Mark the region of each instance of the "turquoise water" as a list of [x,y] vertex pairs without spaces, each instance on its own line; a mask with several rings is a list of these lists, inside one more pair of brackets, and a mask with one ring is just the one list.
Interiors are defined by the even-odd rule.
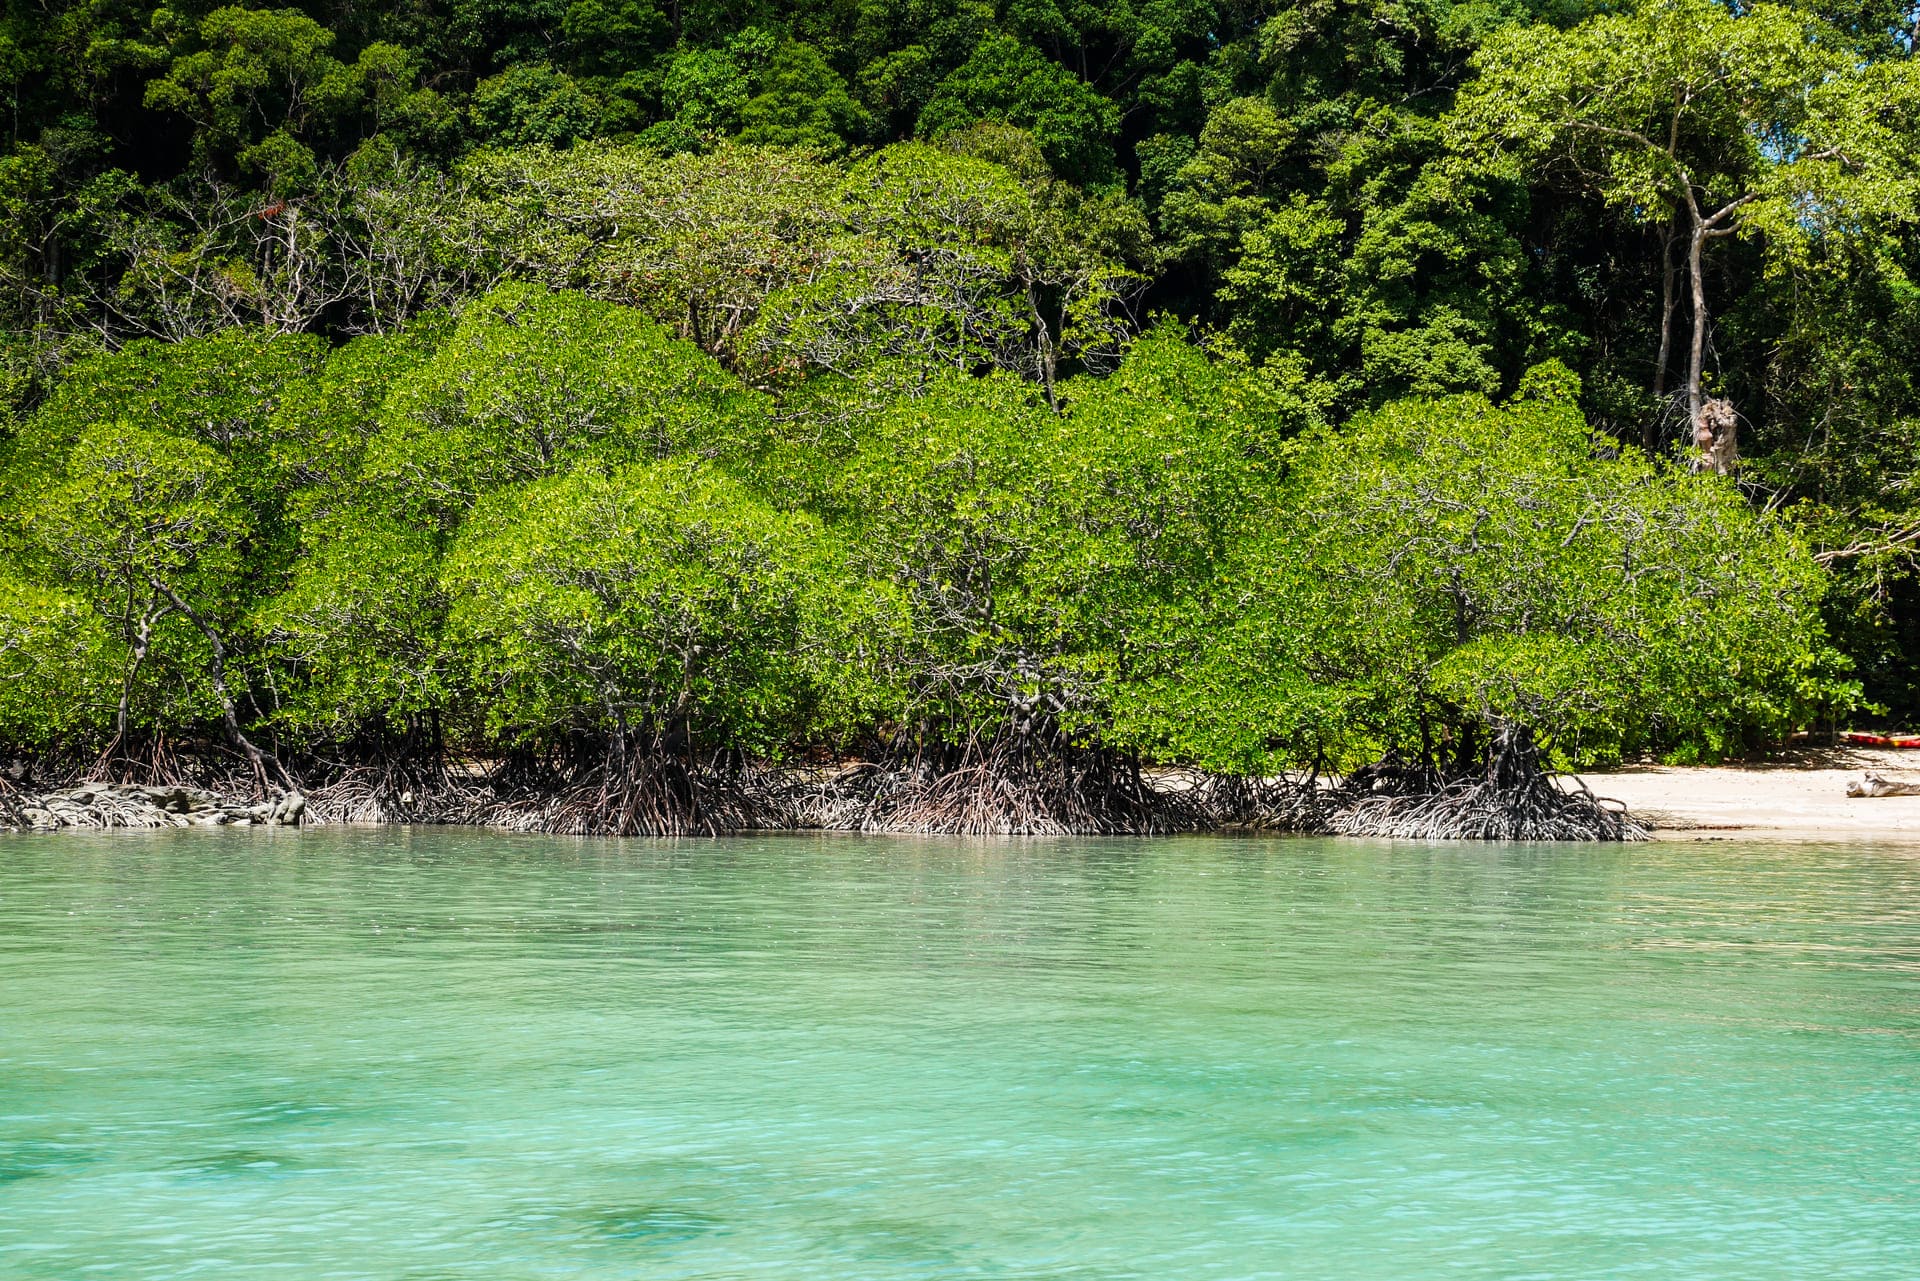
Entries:
[[585,842],[442,832],[211,832],[0,839],[0,1275],[9,1278],[593,1279],[608,1278],[1915,1278],[1920,1265],[1920,847],[1715,843],[1613,847],[1436,847],[1298,840],[960,842],[798,837],[685,843]]

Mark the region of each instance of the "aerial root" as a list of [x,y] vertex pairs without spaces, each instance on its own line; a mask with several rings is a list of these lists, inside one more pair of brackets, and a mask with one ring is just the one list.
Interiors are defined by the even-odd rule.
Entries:
[[1363,796],[1352,799],[1334,814],[1324,830],[1343,835],[1432,840],[1594,841],[1635,841],[1648,839],[1648,829],[1634,821],[1619,802],[1593,796],[1583,785],[1569,791],[1544,778],[1541,786],[1516,789],[1485,780],[1451,783],[1430,794]]
[[1028,751],[1016,745],[995,744],[971,747],[952,761],[915,757],[900,763],[856,766],[822,778],[802,809],[808,825],[833,830],[912,834],[991,835],[1092,835],[1157,834],[1198,830],[1216,825],[1204,790],[1148,782],[1132,762],[1102,752]]
[[1648,830],[1630,817],[1623,803],[1596,796],[1576,778],[1569,787],[1545,769],[1531,735],[1521,726],[1503,726],[1495,733],[1483,775],[1448,780],[1391,758],[1354,774],[1332,796],[1326,831],[1346,835],[1432,840],[1579,841],[1635,841],[1648,839]]
[[479,767],[458,763],[346,768],[309,795],[317,821],[451,824],[555,835],[676,836],[797,827],[797,785],[779,770],[739,760],[688,760],[677,756],[642,755],[625,761],[570,768],[563,765],[506,761]]
[[[402,753],[382,762],[304,762],[305,822],[451,824],[555,835],[672,836],[797,829],[962,836],[1146,835],[1227,830],[1442,840],[1625,841],[1649,835],[1619,804],[1547,772],[1524,734],[1497,735],[1483,773],[1451,780],[1392,757],[1332,783],[1315,776],[1255,778],[1184,769],[1143,769],[1128,756],[1093,750],[989,742],[864,764],[779,766],[729,753],[698,757],[643,752],[618,758],[595,752],[586,762],[520,757],[474,762]],[[250,785],[236,761],[169,760],[163,772],[219,794],[239,794]],[[0,826],[28,826],[21,811],[27,789],[0,784]],[[43,768],[31,791],[48,791],[52,771]],[[101,809],[95,822],[138,822]]]

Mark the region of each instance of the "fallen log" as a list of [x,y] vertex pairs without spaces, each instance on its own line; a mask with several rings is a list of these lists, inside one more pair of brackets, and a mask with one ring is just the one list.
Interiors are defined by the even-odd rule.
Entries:
[[1908,781],[1892,780],[1869,770],[1862,779],[1850,781],[1845,789],[1848,797],[1863,798],[1898,796],[1920,796],[1920,781]]

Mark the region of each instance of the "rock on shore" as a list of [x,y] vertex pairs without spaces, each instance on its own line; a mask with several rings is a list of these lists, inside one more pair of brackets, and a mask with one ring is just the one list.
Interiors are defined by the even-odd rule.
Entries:
[[22,793],[0,798],[0,830],[54,831],[64,828],[151,828],[228,825],[299,826],[306,811],[306,799],[298,792],[289,792],[259,804],[244,804],[226,801],[213,792],[186,786],[149,786],[108,783],[85,783],[39,794]]

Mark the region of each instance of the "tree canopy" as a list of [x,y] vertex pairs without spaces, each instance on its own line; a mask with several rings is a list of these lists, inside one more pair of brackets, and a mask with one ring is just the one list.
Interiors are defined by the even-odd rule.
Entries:
[[1501,726],[1523,723],[1562,763],[1756,750],[1824,717],[1920,712],[1920,387],[1910,355],[1920,335],[1920,79],[1910,15],[1896,7],[1583,0],[1126,4],[614,0],[413,7],[52,4],[0,9],[0,489],[0,737],[43,751],[118,753],[197,736],[250,757],[493,754],[522,762],[668,752],[731,760],[915,753],[946,768],[989,745],[1098,772],[1184,764],[1242,774],[1401,752],[1468,755]]

